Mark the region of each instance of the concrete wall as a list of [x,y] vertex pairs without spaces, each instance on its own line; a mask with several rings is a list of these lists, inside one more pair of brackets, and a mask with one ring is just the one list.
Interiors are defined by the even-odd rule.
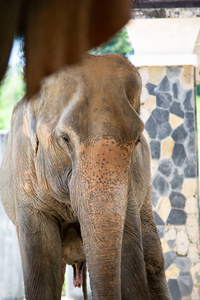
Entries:
[[[19,300],[23,299],[23,277],[22,272],[21,261],[18,244],[17,236],[15,228],[13,224],[9,219],[6,214],[0,200],[0,300]],[[0,131],[0,165],[2,160],[6,145],[7,138],[8,134],[7,132]]]
[[197,158],[195,115],[195,111],[194,70],[193,66],[178,66],[170,67],[160,66],[158,67],[143,67],[139,68],[143,83],[141,116],[145,124],[145,135],[147,139],[151,150],[152,184],[152,201],[154,214],[164,253],[166,273],[170,290],[174,300],[200,300],[200,270],[199,247],[199,225],[198,221]]

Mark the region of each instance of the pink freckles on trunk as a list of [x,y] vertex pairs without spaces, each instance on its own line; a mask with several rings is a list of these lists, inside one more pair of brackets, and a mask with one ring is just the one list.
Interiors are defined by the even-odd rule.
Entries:
[[[110,188],[114,190],[117,188],[117,190],[123,188],[127,185],[127,173],[130,165],[132,152],[133,148],[133,141],[127,142],[117,141],[110,137],[105,138],[100,138],[92,139],[88,145],[81,144],[78,150],[79,154],[77,163],[78,167],[77,170],[79,189],[82,189],[84,193],[84,198],[91,197],[91,193],[96,198],[101,198],[101,194],[104,192],[106,193],[110,191]],[[87,192],[85,195],[85,190]]]

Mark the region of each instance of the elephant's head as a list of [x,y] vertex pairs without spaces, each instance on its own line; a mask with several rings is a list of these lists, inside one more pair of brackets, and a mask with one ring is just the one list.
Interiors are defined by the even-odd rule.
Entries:
[[41,93],[39,103],[32,101],[28,104],[24,117],[24,130],[30,138],[34,152],[37,179],[39,183],[46,192],[58,200],[70,205],[78,217],[80,223],[84,249],[89,270],[92,290],[95,299],[120,299],[120,269],[122,240],[127,204],[127,200],[130,187],[130,165],[134,158],[134,153],[144,125],[139,117],[139,109],[141,86],[140,76],[135,68],[124,58],[118,55],[105,55],[96,57],[88,56],[82,65],[64,70],[44,83]]

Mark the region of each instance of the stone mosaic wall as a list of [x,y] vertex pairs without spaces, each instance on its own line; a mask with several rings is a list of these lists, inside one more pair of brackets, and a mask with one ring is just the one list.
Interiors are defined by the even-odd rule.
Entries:
[[199,247],[198,205],[197,196],[197,164],[194,93],[194,68],[191,66],[178,66],[176,67],[145,67],[139,68],[143,83],[141,117],[145,123],[145,135],[149,143],[152,161],[152,200],[155,218],[163,249],[165,261],[166,274],[170,290],[174,300],[200,300],[200,270]]

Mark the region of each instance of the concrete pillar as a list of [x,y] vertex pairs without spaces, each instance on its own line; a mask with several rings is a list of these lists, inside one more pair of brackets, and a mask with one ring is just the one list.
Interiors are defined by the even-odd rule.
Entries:
[[141,116],[145,124],[145,134],[149,143],[152,162],[152,201],[154,214],[164,253],[166,275],[173,300],[200,300],[200,294],[199,224],[198,219],[199,210],[198,203],[198,178],[197,169],[198,165],[197,152],[197,139],[195,107],[196,82],[194,74],[199,62],[197,42],[200,29],[200,17],[178,14],[172,18],[159,17],[151,18],[146,12],[141,20],[139,13],[135,20],[131,20],[128,25],[128,32],[136,54],[130,59],[138,68],[142,78],[143,86],[141,101]]
[[162,244],[165,262],[166,275],[171,293],[174,300],[181,300],[190,299],[195,300],[200,299],[199,287],[200,283],[199,235],[198,210],[198,186],[196,142],[194,83],[194,66],[151,66],[149,67],[138,67],[143,81],[141,116],[145,124],[145,129],[144,133],[149,143],[151,154],[152,190],[152,201],[155,219]]

